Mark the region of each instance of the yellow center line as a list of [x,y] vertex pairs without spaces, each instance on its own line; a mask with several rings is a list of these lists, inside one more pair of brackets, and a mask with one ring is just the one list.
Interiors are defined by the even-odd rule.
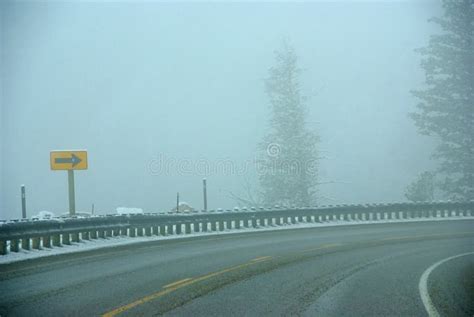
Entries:
[[164,286],[162,287],[165,288],[169,288],[186,282],[192,280],[192,278],[187,278],[180,280],[166,285]]
[[[112,317],[117,315],[123,312],[145,303],[156,299],[172,292],[178,289],[210,278],[243,268],[265,261],[271,258],[271,255],[270,256],[257,258],[249,262],[238,265],[231,267],[218,271],[201,276],[193,279],[189,278],[181,280],[171,284],[165,285],[163,290],[144,297],[140,299],[126,305],[117,308],[113,310],[103,314],[102,317]],[[259,259],[258,262],[254,260]]]
[[[168,294],[180,288],[194,284],[219,275],[237,270],[259,263],[266,261],[272,258],[271,256],[263,256],[250,260],[249,262],[238,265],[214,272],[195,278],[187,278],[164,286],[164,290],[152,294],[144,297],[126,305],[117,308],[102,315],[102,317],[112,317],[130,309]],[[454,234],[437,234],[425,235],[411,236],[393,237],[381,239],[378,241],[403,240],[430,237],[444,237],[449,236],[472,235],[472,232],[461,232]],[[331,244],[326,244],[313,248],[297,251],[300,253],[315,251],[343,246],[345,244],[337,243],[333,243]]]
[[305,249],[298,252],[303,253],[314,251],[326,249],[338,247],[344,245],[339,243],[334,243],[332,244],[325,244],[315,248]]

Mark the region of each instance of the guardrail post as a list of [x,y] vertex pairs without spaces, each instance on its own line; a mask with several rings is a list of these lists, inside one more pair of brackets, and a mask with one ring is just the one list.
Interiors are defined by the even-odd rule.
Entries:
[[161,236],[165,236],[167,235],[166,230],[166,225],[162,224],[160,225],[159,226],[159,233]]
[[224,222],[225,221],[221,220],[219,222],[219,229],[220,231],[224,231],[225,229]]
[[462,212],[462,211],[457,208],[454,208],[454,216],[458,216],[457,217],[461,216]]
[[79,234],[77,233],[73,233],[72,232],[71,237],[72,242],[78,242],[80,241],[79,236]]
[[200,232],[200,223],[196,221],[196,222],[193,223],[193,232]]
[[40,238],[38,237],[33,237],[32,240],[32,249],[36,249],[39,250],[40,248]]
[[191,224],[190,222],[186,222],[185,225],[185,234],[190,234],[191,232]]
[[71,244],[70,239],[70,234],[68,233],[63,233],[62,236],[62,243],[66,245],[70,245]]
[[296,216],[291,216],[290,219],[291,219],[291,223],[293,224],[297,224],[298,222],[298,217]]
[[43,247],[47,248],[51,248],[51,240],[50,236],[47,235],[42,237]]
[[151,236],[151,227],[145,227],[145,235],[147,236]]
[[19,240],[17,239],[13,239],[11,240],[10,241],[10,251],[13,252],[19,252]]
[[52,237],[52,242],[53,246],[58,247],[62,246],[61,245],[60,240],[60,235],[58,234],[54,234]]
[[97,230],[93,230],[91,231],[90,232],[90,238],[93,239],[97,239],[98,237]]
[[182,223],[180,222],[176,224],[176,234],[182,234]]
[[0,255],[6,255],[7,253],[7,242],[4,240],[0,240]]
[[281,216],[277,216],[276,219],[276,224],[277,226],[281,226],[282,224],[282,217]]
[[168,224],[167,227],[167,235],[172,235],[174,234],[173,225],[174,224]]
[[31,249],[30,238],[26,237],[21,239],[21,243],[22,249],[26,250],[30,250]]
[[258,227],[257,222],[257,218],[253,217],[255,218],[252,218],[252,226],[253,228],[257,228]]

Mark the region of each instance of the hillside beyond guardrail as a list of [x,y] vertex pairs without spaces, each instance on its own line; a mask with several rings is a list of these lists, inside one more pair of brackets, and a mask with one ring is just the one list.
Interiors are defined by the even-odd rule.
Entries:
[[73,242],[78,242],[82,240],[101,239],[117,236],[126,236],[130,237],[159,235],[163,236],[174,235],[184,235],[199,232],[216,232],[228,229],[257,228],[272,226],[280,226],[301,223],[319,223],[337,221],[376,221],[403,219],[422,219],[456,217],[472,217],[474,208],[474,201],[464,202],[397,203],[384,204],[348,205],[326,206],[311,208],[277,209],[268,210],[213,212],[206,212],[166,215],[160,214],[116,215],[99,216],[87,218],[56,218],[49,220],[27,220],[7,222],[0,225],[0,255],[4,255],[10,252],[19,252],[21,248],[26,250],[50,248],[56,246],[69,245]]

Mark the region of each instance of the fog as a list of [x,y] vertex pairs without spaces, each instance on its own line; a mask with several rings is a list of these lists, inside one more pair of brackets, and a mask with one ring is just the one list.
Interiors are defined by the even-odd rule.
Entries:
[[[230,208],[237,205],[229,193],[242,194],[247,179],[253,182],[255,172],[252,167],[257,145],[268,128],[269,107],[263,81],[274,62],[274,52],[286,38],[295,48],[302,72],[303,93],[309,96],[309,124],[321,137],[320,179],[326,183],[319,187],[318,204],[328,204],[402,201],[405,187],[420,172],[434,166],[430,156],[435,140],[420,136],[408,114],[415,109],[416,101],[409,91],[423,85],[420,56],[413,50],[426,45],[429,35],[438,30],[426,20],[441,13],[441,7],[438,1],[392,1],[388,2],[240,3],[74,3],[61,2],[39,3],[2,3],[1,8],[1,147],[0,218],[21,217],[20,184],[26,185],[28,216],[45,209],[59,214],[68,211],[67,172],[49,170],[49,152],[60,149],[88,149],[89,169],[76,172],[76,210],[90,211],[92,203],[98,213],[112,213],[119,206],[140,207],[147,211],[170,210],[175,204],[176,194],[195,208],[202,209],[202,177],[208,180],[209,208]],[[235,170],[204,172],[202,166],[215,166],[223,162],[232,162]]]

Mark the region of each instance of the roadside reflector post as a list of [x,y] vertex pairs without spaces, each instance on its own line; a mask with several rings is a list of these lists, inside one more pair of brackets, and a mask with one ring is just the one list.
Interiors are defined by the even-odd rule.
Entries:
[[22,211],[22,217],[23,219],[27,218],[26,213],[26,196],[25,185],[21,185],[21,193]]
[[203,180],[203,191],[204,207],[204,211],[207,212],[207,181],[205,177]]
[[74,171],[72,170],[68,170],[68,183],[69,203],[69,212],[70,216],[74,216],[75,214],[75,197],[74,178]]
[[179,213],[179,192],[177,193],[176,208],[176,213]]

